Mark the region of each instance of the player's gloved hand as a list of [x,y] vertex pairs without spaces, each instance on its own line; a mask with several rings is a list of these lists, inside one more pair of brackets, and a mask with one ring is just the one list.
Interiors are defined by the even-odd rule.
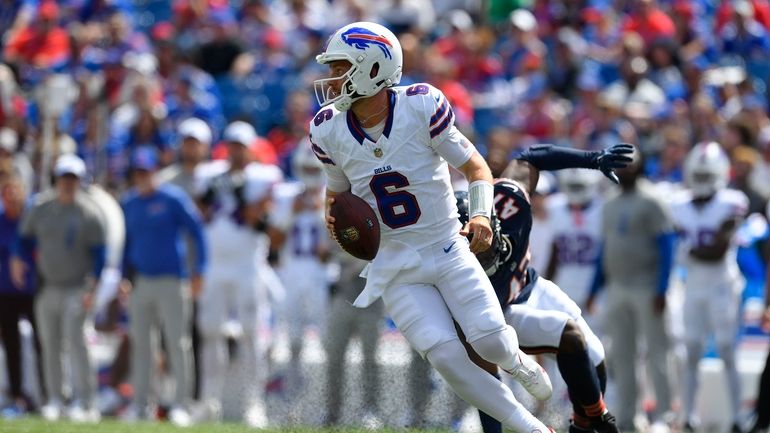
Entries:
[[474,254],[487,250],[492,244],[493,231],[492,231],[489,218],[481,215],[478,215],[470,219],[470,220],[463,228],[460,233],[463,236],[470,238],[470,249]]
[[626,143],[620,143],[603,150],[595,152],[593,160],[596,169],[600,170],[603,174],[616,184],[620,183],[617,177],[613,170],[625,167],[634,160],[630,155],[634,153],[634,146]]

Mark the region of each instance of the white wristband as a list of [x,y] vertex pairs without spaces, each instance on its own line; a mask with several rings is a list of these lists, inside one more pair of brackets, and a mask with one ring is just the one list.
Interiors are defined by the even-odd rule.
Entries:
[[478,215],[482,215],[490,219],[493,201],[494,189],[492,184],[483,180],[479,180],[472,182],[469,186],[469,219]]

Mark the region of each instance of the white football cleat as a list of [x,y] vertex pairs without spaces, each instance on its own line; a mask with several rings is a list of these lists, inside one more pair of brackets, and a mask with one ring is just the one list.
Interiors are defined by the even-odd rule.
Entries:
[[250,405],[245,414],[244,418],[247,425],[252,428],[259,429],[263,429],[268,427],[268,418],[266,414],[264,406],[260,403],[256,402]]
[[187,410],[179,406],[175,406],[171,408],[168,414],[168,419],[170,423],[178,427],[187,427],[192,426],[193,422],[192,418]]
[[101,415],[99,411],[95,407],[91,407],[87,409],[80,405],[81,404],[77,404],[68,409],[67,416],[71,422],[78,423],[98,423],[101,419]]
[[384,425],[381,419],[377,416],[375,412],[371,410],[366,410],[361,420],[362,427],[366,430],[371,431],[382,429],[383,425]]
[[512,371],[504,370],[510,374],[534,397],[541,402],[547,400],[552,396],[553,390],[551,382],[545,370],[531,357],[520,351],[517,355],[521,361]]
[[61,416],[61,405],[57,402],[53,401],[41,407],[41,416],[47,421],[57,421]]

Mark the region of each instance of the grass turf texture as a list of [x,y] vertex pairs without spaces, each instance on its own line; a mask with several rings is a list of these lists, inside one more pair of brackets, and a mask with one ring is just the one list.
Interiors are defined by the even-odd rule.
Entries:
[[[141,422],[132,424],[108,419],[96,424],[77,424],[65,421],[53,422],[48,422],[38,418],[24,418],[12,420],[0,420],[0,433],[168,433],[175,432],[196,433],[332,433],[355,433],[372,432],[361,428],[332,428],[310,427],[279,427],[262,430],[258,430],[238,424],[222,423],[202,424],[187,428],[178,428],[165,422],[151,423]],[[394,429],[381,429],[375,431],[385,433],[449,433],[445,430],[416,430]]]

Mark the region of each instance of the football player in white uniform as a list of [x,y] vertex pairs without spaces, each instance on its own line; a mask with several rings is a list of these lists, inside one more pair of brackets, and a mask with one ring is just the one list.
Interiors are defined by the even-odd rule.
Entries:
[[[493,194],[491,171],[475,148],[453,125],[454,113],[442,92],[427,84],[397,87],[401,77],[402,53],[398,39],[382,25],[358,21],[334,32],[316,61],[330,67],[330,78],[315,81],[316,95],[322,108],[310,123],[311,147],[324,166],[327,177],[327,210],[337,193],[349,191],[367,201],[377,213],[381,229],[381,243],[377,256],[364,272],[367,278],[366,286],[353,305],[364,308],[382,296],[387,312],[413,348],[426,357],[460,397],[502,422],[504,426],[522,432],[546,432],[547,428],[521,405],[510,390],[471,362],[455,330],[453,319],[457,322],[475,351],[513,375],[535,397],[546,400],[552,394],[548,376],[535,361],[519,350],[516,332],[507,325],[490,283],[472,252],[488,249],[492,238],[490,223]],[[470,221],[464,228],[459,224],[447,163],[461,170],[470,183]],[[332,234],[334,221],[327,213],[327,224]],[[473,234],[469,246],[466,234]]]
[[281,312],[289,331],[291,354],[289,372],[290,377],[298,377],[300,373],[299,364],[303,343],[303,333],[307,327],[312,326],[317,330],[325,329],[325,317],[327,312],[329,293],[328,286],[329,272],[327,264],[330,239],[325,230],[324,211],[324,190],[325,182],[322,165],[312,152],[309,141],[300,143],[293,155],[292,164],[294,177],[299,181],[282,184],[275,192],[276,210],[271,217],[273,227],[280,231],[279,275],[286,290],[285,304]]
[[579,302],[587,298],[595,270],[596,259],[599,253],[602,203],[598,187],[602,176],[596,171],[581,169],[572,169],[559,172],[559,183],[563,194],[553,195],[548,207],[549,219],[553,232],[554,239],[550,262],[545,275],[550,277],[572,299]]
[[245,415],[247,423],[256,426],[264,425],[265,421],[262,404],[262,394],[267,366],[263,356],[263,347],[258,331],[267,300],[267,295],[260,272],[265,267],[269,249],[269,241],[265,232],[265,223],[272,198],[272,187],[283,179],[278,167],[251,162],[249,146],[257,137],[252,125],[236,120],[225,129],[224,138],[228,147],[228,163],[222,166],[225,171],[211,177],[199,204],[207,221],[206,232],[209,243],[210,266],[199,301],[198,326],[202,336],[202,378],[201,395],[208,418],[221,417],[221,401],[228,362],[226,338],[231,333],[231,319],[236,319],[242,331],[241,348],[243,370],[250,376],[242,382],[247,389],[242,390],[242,397],[247,400],[248,407]]
[[730,400],[733,404],[732,412],[735,416],[733,431],[739,431],[740,389],[735,357],[735,347],[738,330],[738,313],[741,293],[744,283],[737,262],[737,246],[733,235],[745,216],[748,208],[748,198],[740,191],[727,188],[730,160],[717,142],[697,144],[689,153],[684,164],[684,173],[688,191],[683,192],[672,204],[673,214],[682,239],[680,243],[679,259],[686,269],[685,294],[683,309],[685,329],[684,337],[687,350],[687,366],[685,376],[684,402],[685,430],[692,430],[696,420],[694,416],[699,361],[702,357],[706,338],[713,333],[715,337],[718,353],[724,363],[729,387]]

